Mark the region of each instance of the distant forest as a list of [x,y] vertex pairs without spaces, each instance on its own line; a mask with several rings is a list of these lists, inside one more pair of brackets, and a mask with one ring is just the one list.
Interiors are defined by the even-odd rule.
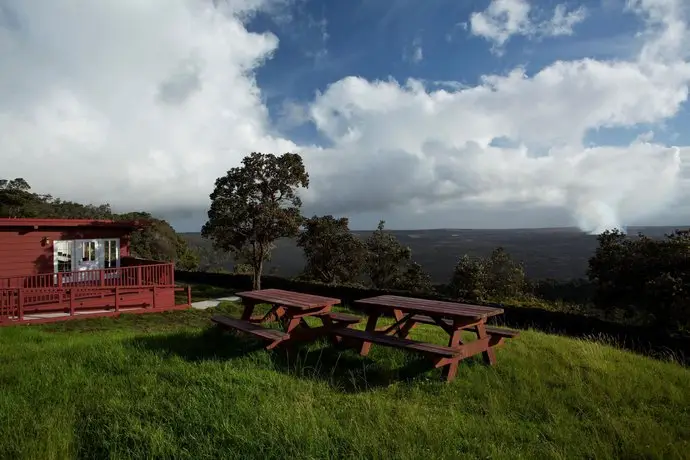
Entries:
[[[514,259],[523,263],[527,277],[535,280],[549,278],[559,280],[566,280],[586,277],[588,261],[597,248],[597,238],[593,235],[588,235],[575,228],[556,228],[552,229],[484,230],[454,230],[450,229],[405,231],[400,229],[390,231],[404,245],[412,248],[412,259],[421,265],[435,283],[447,283],[458,260],[464,254],[486,257],[498,246],[502,246]],[[288,277],[297,276],[305,266],[303,252],[292,239],[278,240],[271,261],[267,263],[265,273]],[[232,255],[214,250],[209,240],[203,239],[199,233],[182,233],[183,237],[199,256],[199,271],[221,270],[232,270],[234,263]],[[640,232],[651,237],[661,237],[677,228],[688,228],[681,226],[668,227],[632,227],[627,230],[632,236]],[[363,239],[372,233],[355,230],[354,234]]]

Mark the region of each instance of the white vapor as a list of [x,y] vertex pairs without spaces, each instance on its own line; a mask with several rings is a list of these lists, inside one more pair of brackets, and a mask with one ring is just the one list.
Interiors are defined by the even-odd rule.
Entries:
[[[450,215],[468,203],[495,206],[564,207],[584,231],[598,232],[657,214],[688,193],[690,148],[663,145],[646,136],[626,146],[586,146],[584,139],[590,130],[661,122],[675,116],[687,99],[690,74],[687,10],[682,0],[631,0],[627,7],[644,20],[641,51],[634,59],[610,61],[589,59],[555,62],[531,76],[518,67],[504,75],[486,75],[475,87],[460,83],[433,90],[420,81],[372,81],[350,76],[334,82],[299,111],[302,119],[309,119],[329,142],[329,147],[299,145],[275,134],[253,73],[280,46],[275,35],[248,33],[242,21],[255,10],[272,8],[289,0],[234,0],[217,9],[204,0],[109,0],[78,2],[63,0],[5,0],[0,7],[0,159],[4,168],[0,177],[25,177],[36,189],[69,199],[90,202],[109,202],[117,209],[147,209],[156,212],[205,209],[214,180],[252,151],[303,153],[311,178],[311,187],[303,193],[305,204],[322,212],[352,214],[363,212],[419,214],[445,209]],[[542,36],[570,33],[575,22],[564,9],[554,11],[550,29],[542,26]],[[511,31],[511,25],[493,24]]]

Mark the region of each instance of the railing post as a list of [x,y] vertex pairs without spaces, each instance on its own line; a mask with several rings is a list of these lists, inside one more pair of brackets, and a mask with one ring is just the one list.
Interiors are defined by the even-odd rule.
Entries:
[[141,266],[137,266],[136,275],[136,281],[135,285],[139,287],[142,283],[142,279]]
[[192,302],[191,286],[188,285],[187,288],[187,304],[191,306]]
[[100,287],[104,287],[105,276],[105,271],[104,269],[99,271],[100,279]]
[[119,304],[120,297],[119,294],[119,286],[116,286],[115,289],[115,312],[119,312],[120,309]]
[[70,316],[74,316],[75,312],[75,308],[74,304],[75,300],[75,290],[72,286],[72,288],[70,288],[70,302],[69,304]]
[[21,322],[24,318],[23,291],[20,287],[18,290],[17,296],[18,302],[18,310],[17,314]]

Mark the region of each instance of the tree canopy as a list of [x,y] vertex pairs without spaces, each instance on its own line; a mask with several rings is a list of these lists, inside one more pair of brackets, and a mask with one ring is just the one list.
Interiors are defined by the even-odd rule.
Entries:
[[401,244],[394,235],[384,229],[385,221],[381,220],[376,229],[365,241],[365,246],[367,253],[365,264],[365,272],[372,286],[381,289],[398,289],[416,291],[425,291],[431,289],[431,280],[418,264],[414,263],[411,259],[412,252],[410,248]]
[[264,261],[270,253],[273,242],[282,237],[293,237],[297,235],[302,219],[300,211],[301,201],[296,191],[300,187],[308,188],[309,178],[300,155],[289,152],[279,156],[254,152],[242,160],[242,166],[230,169],[225,176],[216,179],[214,191],[210,194],[211,206],[208,212],[208,220],[202,228],[202,236],[212,240],[216,248],[238,254],[249,250],[251,264],[253,269],[254,289],[260,289],[260,282]]
[[360,280],[363,264],[366,259],[366,249],[362,241],[350,232],[348,218],[335,218],[331,215],[315,216],[304,221],[304,229],[297,238],[297,245],[303,249],[305,255],[306,263],[302,277],[326,283],[337,284],[355,283]]
[[524,294],[526,279],[522,265],[514,261],[502,247],[495,248],[488,258],[472,257],[466,254],[460,258],[454,270],[450,284],[451,293],[456,297],[469,300],[485,300],[491,298],[515,298]]
[[690,230],[677,230],[662,239],[653,239],[640,234],[636,237],[630,237],[617,230],[604,233],[598,236],[599,245],[594,255],[589,262],[588,277],[595,286],[595,304],[610,314],[621,312],[628,317],[636,317],[643,322],[652,322],[665,329],[690,329]]
[[130,249],[133,255],[147,259],[165,261],[174,261],[177,267],[184,270],[195,270],[199,262],[197,254],[189,248],[185,240],[177,234],[167,221],[155,218],[147,212],[134,212],[122,214],[113,213],[109,204],[95,205],[78,203],[54,198],[50,195],[40,195],[33,192],[27,181],[21,178],[9,180],[5,179],[0,180],[0,217],[29,218],[33,217],[48,218],[88,219],[138,220],[146,223],[144,227],[132,233]]

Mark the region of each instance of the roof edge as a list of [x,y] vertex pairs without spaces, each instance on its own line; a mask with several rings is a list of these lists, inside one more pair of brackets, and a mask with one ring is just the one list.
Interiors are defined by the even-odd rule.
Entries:
[[97,227],[120,228],[126,228],[135,229],[145,225],[141,222],[135,221],[121,221],[102,219],[63,219],[41,218],[0,218],[0,228],[13,227],[32,227],[36,228],[47,227],[57,227],[61,228],[72,227]]

